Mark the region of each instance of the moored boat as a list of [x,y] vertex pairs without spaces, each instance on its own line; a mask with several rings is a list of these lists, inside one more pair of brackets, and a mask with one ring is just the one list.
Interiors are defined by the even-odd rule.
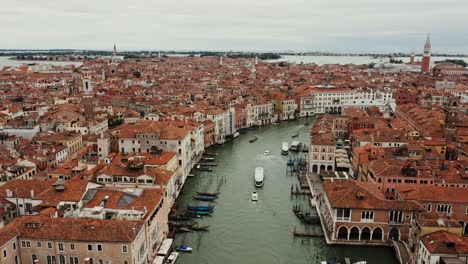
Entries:
[[213,201],[219,197],[213,196],[193,196],[193,199],[201,201]]
[[207,226],[193,226],[187,228],[191,231],[208,231],[209,225],[205,225]]
[[188,205],[187,208],[187,210],[192,211],[212,211],[214,210],[214,206],[194,206]]
[[267,156],[269,155],[270,151],[269,150],[265,150],[264,155]]
[[302,144],[300,144],[302,143],[298,141],[294,141],[291,143],[290,150],[293,151],[299,151]]
[[295,133],[297,134],[292,135],[292,138],[295,138],[299,136],[299,133]]
[[177,246],[174,248],[178,251],[185,252],[192,252],[192,248],[187,246],[181,245]]
[[199,164],[199,165],[196,166],[197,169],[201,171],[212,171],[212,168],[208,166],[203,166]]
[[177,252],[172,252],[168,257],[165,262],[165,264],[171,264],[175,263],[178,257],[179,253]]
[[212,192],[214,193],[208,192],[197,192],[198,195],[203,196],[217,196],[221,193],[219,192]]
[[258,138],[259,137],[255,136],[248,141],[251,143],[255,142]]

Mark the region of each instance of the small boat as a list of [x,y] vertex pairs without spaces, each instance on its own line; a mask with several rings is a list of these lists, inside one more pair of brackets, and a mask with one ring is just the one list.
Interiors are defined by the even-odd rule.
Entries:
[[216,192],[212,193],[208,192],[197,192],[198,195],[203,196],[217,196],[221,193],[220,192]]
[[262,187],[264,184],[264,171],[263,167],[257,167],[255,168],[255,172],[254,181],[255,187]]
[[288,155],[289,151],[289,144],[287,142],[283,142],[282,144],[281,153],[283,155]]
[[214,158],[212,157],[202,157],[202,160],[205,161],[214,161]]
[[255,136],[253,138],[248,141],[251,143],[255,142],[258,138],[259,137]]
[[182,228],[177,228],[176,231],[181,232],[192,232],[192,230],[188,227],[180,227]]
[[302,143],[298,141],[294,141],[291,143],[290,150],[293,151],[299,151],[302,144],[300,144]]
[[303,125],[307,126],[311,123],[307,122]]
[[174,221],[169,221],[168,224],[170,227],[175,228],[181,228],[185,227],[186,228],[192,226],[196,224],[196,222],[192,221],[184,221],[180,222]]
[[267,156],[269,155],[270,151],[269,150],[265,150],[264,155]]
[[212,211],[214,210],[214,206],[194,206],[188,205],[187,208],[187,210],[192,211]]
[[168,216],[168,220],[173,221],[188,221],[192,219],[192,217],[188,215],[182,214],[169,214]]
[[256,192],[252,192],[251,200],[254,202],[258,201],[258,196]]
[[196,175],[192,174],[188,174],[187,177],[194,177]]
[[168,257],[165,262],[165,264],[171,264],[175,263],[177,258],[178,258],[179,253],[177,252],[172,252]]
[[193,213],[199,216],[210,215],[214,212],[212,211],[204,211],[196,210],[198,211],[194,211]]
[[205,225],[207,226],[193,226],[187,228],[191,231],[208,231],[209,225]]
[[193,199],[201,201],[213,201],[219,197],[213,196],[193,196]]
[[185,252],[192,252],[192,248],[187,246],[181,245],[177,246],[174,248],[178,251]]
[[299,136],[299,133],[295,133],[297,134],[292,135],[292,138],[295,138]]
[[208,166],[197,165],[196,168],[201,171],[207,171],[211,172],[212,170],[212,168]]

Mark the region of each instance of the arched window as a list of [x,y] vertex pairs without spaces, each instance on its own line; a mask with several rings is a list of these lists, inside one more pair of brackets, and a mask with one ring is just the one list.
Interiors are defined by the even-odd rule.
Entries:
[[63,255],[59,255],[59,263],[62,264],[66,264],[65,256]]

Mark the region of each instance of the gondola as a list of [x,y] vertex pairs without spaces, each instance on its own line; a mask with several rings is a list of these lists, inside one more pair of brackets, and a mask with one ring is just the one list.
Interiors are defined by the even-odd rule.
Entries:
[[212,193],[208,192],[197,192],[198,195],[203,196],[210,196],[215,197],[219,195],[220,193],[221,192],[216,192]]
[[213,201],[218,198],[214,196],[193,196],[193,199],[201,201]]
[[255,136],[253,138],[248,141],[251,143],[255,142],[258,138],[259,137]]
[[187,210],[192,211],[212,211],[214,210],[214,206],[194,206],[188,205],[187,208]]
[[193,221],[188,221],[178,222],[174,221],[170,221],[168,222],[169,226],[170,226],[174,228],[180,228],[187,227],[185,228],[193,226],[197,223]]
[[299,136],[299,134],[297,133],[293,135],[292,134],[292,138],[295,138]]
[[208,225],[206,226],[194,226],[188,227],[189,230],[194,231],[208,231],[209,226]]
[[192,217],[188,215],[184,214],[185,215],[177,214],[169,214],[168,219],[171,221],[188,221],[192,219]]

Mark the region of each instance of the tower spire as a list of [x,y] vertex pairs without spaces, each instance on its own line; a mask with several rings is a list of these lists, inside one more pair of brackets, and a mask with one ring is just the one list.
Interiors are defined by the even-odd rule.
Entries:
[[115,43],[114,42],[113,53],[113,57],[116,57],[117,56],[117,52]]

